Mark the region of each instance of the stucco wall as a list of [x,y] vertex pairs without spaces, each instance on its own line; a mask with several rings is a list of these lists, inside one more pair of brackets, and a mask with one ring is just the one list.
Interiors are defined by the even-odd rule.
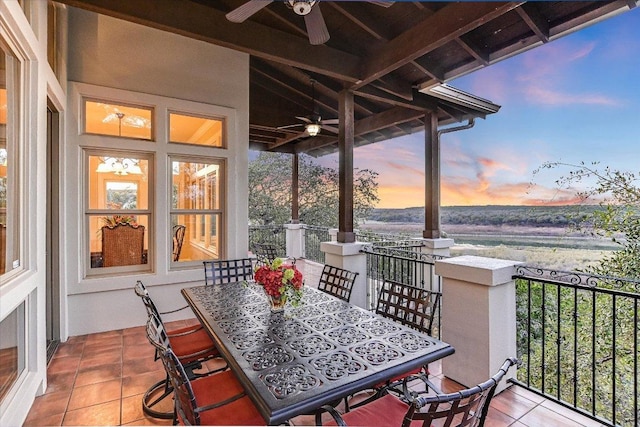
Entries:
[[[232,129],[228,129],[227,186],[227,253],[229,257],[246,256],[248,233],[247,185],[249,108],[249,55],[181,36],[70,7],[69,18],[69,41],[68,78],[71,83],[68,98],[70,109],[67,124],[67,149],[64,156],[67,174],[65,178],[67,193],[63,214],[69,218],[63,231],[69,242],[63,277],[66,288],[68,312],[63,327],[63,337],[141,325],[145,320],[142,304],[131,290],[137,278],[143,279],[161,308],[170,309],[185,304],[178,291],[183,287],[197,285],[203,278],[202,270],[171,271],[159,261],[150,274],[90,279],[83,277],[82,258],[82,192],[80,167],[82,163],[81,147],[88,141],[79,133],[80,111],[76,90],[85,84],[117,89],[119,101],[123,91],[219,106],[233,112]],[[157,201],[156,205],[157,227],[162,230],[162,219],[166,214],[166,202]],[[166,191],[163,177],[158,177],[156,193]],[[193,317],[188,310],[173,317]],[[121,141],[112,138],[112,146],[120,148]],[[157,245],[164,244],[159,237]]]

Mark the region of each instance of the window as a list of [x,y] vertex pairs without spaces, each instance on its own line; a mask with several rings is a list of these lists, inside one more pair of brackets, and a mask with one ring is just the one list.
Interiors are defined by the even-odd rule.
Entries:
[[147,107],[122,104],[110,103],[105,101],[84,99],[84,132],[91,134],[105,135],[146,140],[152,140],[153,132],[153,110]]
[[[176,158],[171,158],[172,179],[171,226],[173,250],[173,262],[195,261],[223,257],[222,251],[223,217],[223,193],[224,161],[220,159],[205,160],[201,159],[195,160]],[[184,237],[179,236],[183,233]]]
[[98,152],[88,151],[86,158],[86,164],[88,191],[86,216],[88,235],[88,253],[90,273],[145,271],[150,271],[150,242],[152,218],[151,206],[153,205],[151,199],[150,167],[152,158],[150,154],[119,152]]
[[16,58],[12,56],[4,46],[0,45],[0,86],[0,276],[20,267],[20,194],[18,146],[19,136],[19,83],[18,62]]
[[25,353],[25,332],[24,328],[25,322],[25,304],[24,302],[0,322],[0,401],[2,401],[19,376],[24,371],[26,354]]
[[169,112],[169,142],[219,147],[223,147],[224,135],[224,120],[217,118],[208,118],[191,115],[187,115]]

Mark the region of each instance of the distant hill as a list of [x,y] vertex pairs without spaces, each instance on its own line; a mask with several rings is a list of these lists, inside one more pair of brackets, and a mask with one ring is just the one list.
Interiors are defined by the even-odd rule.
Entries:
[[[537,227],[565,227],[577,223],[579,219],[589,215],[599,207],[595,205],[579,206],[507,206],[492,205],[488,206],[447,206],[441,208],[441,224],[462,224],[498,226],[503,225]],[[368,220],[392,223],[424,223],[424,207],[413,207],[401,209],[374,209]]]

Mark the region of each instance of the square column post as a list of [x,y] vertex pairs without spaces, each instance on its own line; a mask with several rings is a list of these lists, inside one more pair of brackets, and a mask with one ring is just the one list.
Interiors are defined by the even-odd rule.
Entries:
[[359,273],[355,281],[351,296],[350,302],[362,308],[367,308],[367,288],[366,255],[360,252],[364,244],[359,242],[351,243],[329,242],[321,242],[321,249],[325,254],[325,264]]
[[[519,262],[472,256],[461,256],[436,262],[435,270],[442,278],[443,284],[441,335],[443,340],[455,347],[455,353],[443,359],[442,366],[444,375],[466,386],[472,386],[484,381],[496,373],[507,357],[516,356],[516,303],[514,275],[516,266],[523,263]],[[504,389],[507,384],[503,379],[497,391]],[[515,370],[511,371],[504,380],[512,377]]]
[[296,258],[305,258],[305,231],[304,224],[298,223],[290,223],[288,224],[284,224],[286,240],[286,256]]

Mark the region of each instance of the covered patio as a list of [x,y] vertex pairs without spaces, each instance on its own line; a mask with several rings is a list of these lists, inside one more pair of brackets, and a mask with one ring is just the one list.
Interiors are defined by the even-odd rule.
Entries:
[[[130,390],[124,385],[153,371],[151,353],[139,347],[145,315],[131,288],[141,278],[161,305],[172,308],[182,288],[203,284],[202,259],[246,257],[249,244],[247,186],[248,150],[283,152],[292,154],[293,198],[291,231],[298,231],[296,155],[339,153],[340,208],[335,242],[323,242],[326,263],[343,267],[363,260],[353,223],[353,148],[423,131],[425,148],[425,198],[425,220],[422,245],[437,255],[451,244],[440,232],[440,134],[472,128],[475,120],[498,113],[500,106],[449,85],[449,81],[638,6],[638,0],[547,2],[315,2],[311,20],[297,15],[294,2],[230,0],[69,0],[40,2],[0,0],[0,18],[5,77],[3,91],[10,113],[4,122],[2,178],[8,183],[1,212],[0,337],[13,354],[0,402],[2,425],[83,424],[71,411],[109,403],[107,424],[156,423],[126,409],[125,401],[134,400],[146,384]],[[522,389],[512,389],[494,401],[495,425],[595,425]],[[115,228],[137,230],[136,251],[128,261],[108,262],[105,235]],[[113,392],[109,401],[79,402],[85,387],[108,382]],[[366,293],[364,274],[353,298],[364,308]],[[113,364],[113,372],[82,373],[102,364]],[[318,266],[302,261],[311,283]],[[147,359],[143,369],[128,364],[139,356]],[[441,273],[454,281],[459,265]],[[194,196],[183,190],[198,186],[204,190]],[[182,323],[189,313],[168,318]],[[457,344],[456,356],[466,354]],[[439,376],[448,374],[446,362]]]

